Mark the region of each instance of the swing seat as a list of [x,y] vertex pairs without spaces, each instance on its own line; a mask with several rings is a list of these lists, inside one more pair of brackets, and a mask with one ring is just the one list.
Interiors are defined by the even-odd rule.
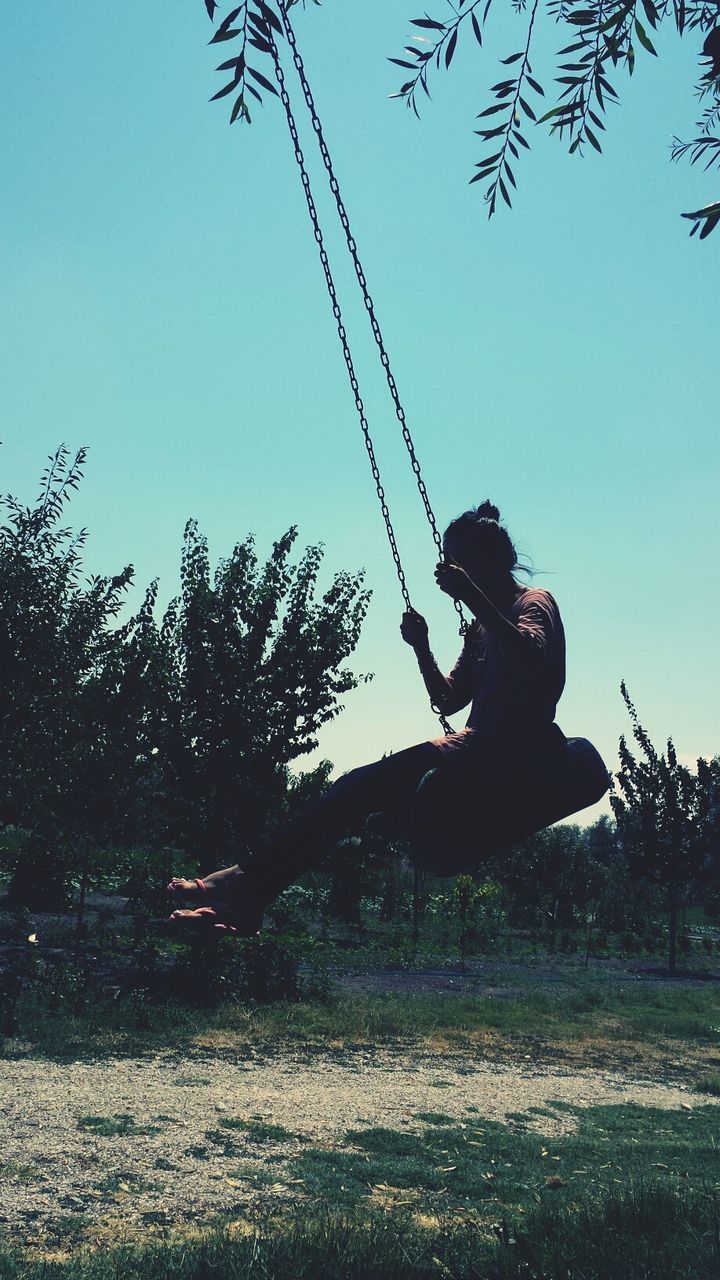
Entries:
[[481,765],[443,766],[431,770],[421,779],[410,819],[410,833],[416,865],[435,874],[451,876],[475,870],[486,861],[525,838],[598,802],[609,789],[611,777],[597,749],[586,738],[567,738],[555,724],[541,748],[530,754]]

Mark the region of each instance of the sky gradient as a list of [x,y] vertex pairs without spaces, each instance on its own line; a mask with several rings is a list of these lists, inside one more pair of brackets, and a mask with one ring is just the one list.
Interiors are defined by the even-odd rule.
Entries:
[[[401,2],[330,0],[324,8],[295,9],[295,24],[439,522],[490,496],[561,608],[568,637],[568,684],[557,718],[567,733],[589,736],[615,768],[618,736],[629,728],[618,688],[623,677],[654,740],[672,735],[683,758],[718,753],[720,612],[714,579],[718,526],[717,291],[720,232],[701,245],[677,215],[717,197],[717,178],[669,161],[670,137],[693,135],[697,40],[660,39],[660,60],[643,56],[607,126],[605,155],[577,159],[535,129],[533,150],[519,167],[516,206],[487,222],[481,192],[467,182],[481,151],[472,131],[502,57],[516,48],[523,20],[506,13],[484,51],[462,46],[419,122],[391,94],[402,75],[386,58],[400,52],[417,7]],[[402,608],[281,110],[270,100],[250,127],[228,125],[225,103],[208,105],[224,49],[206,49],[211,30],[200,0],[127,0],[113,6],[66,0],[62,6],[14,6],[2,17],[6,40],[0,95],[4,189],[0,210],[0,439],[0,486],[30,500],[46,456],[61,441],[90,447],[87,477],[73,505],[73,523],[89,527],[88,570],[107,573],[133,562],[139,589],[159,575],[163,602],[176,592],[183,525],[195,516],[217,559],[252,530],[262,552],[291,524],[299,525],[301,543],[326,543],[326,571],[364,567],[374,597],[354,667],[376,677],[348,698],[346,712],[323,733],[319,751],[341,770],[437,733],[412,656],[397,632]],[[436,655],[449,666],[459,647],[452,607],[433,583],[434,550],[316,159],[303,130],[414,605],[428,616]],[[566,41],[553,28],[533,68],[549,84],[541,54]]]

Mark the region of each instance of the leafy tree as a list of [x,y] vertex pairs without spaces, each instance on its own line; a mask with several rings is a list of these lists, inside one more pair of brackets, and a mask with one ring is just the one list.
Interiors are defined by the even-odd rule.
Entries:
[[72,460],[63,446],[49,461],[36,503],[26,508],[10,495],[0,499],[5,521],[0,527],[0,822],[25,828],[27,849],[15,880],[16,898],[38,905],[56,905],[71,862],[79,858],[85,882],[91,846],[99,845],[181,846],[210,860],[231,852],[318,795],[328,783],[329,762],[297,777],[290,774],[290,764],[316,747],[318,730],[341,712],[341,697],[362,681],[343,665],[357,643],[369,598],[360,574],[337,573],[320,599],[314,598],[324,550],[310,546],[294,565],[289,558],[298,533],[292,528],[275,544],[266,565],[259,564],[250,536],[211,572],[206,541],[191,521],[186,529],[179,596],[156,621],[157,583],[152,583],[138,612],[120,626],[117,619],[134,574],[130,566],[114,577],[81,577],[85,530],[76,535],[62,523],[66,506],[82,475],[86,454],[81,450]]
[[701,760],[695,773],[679,762],[673,742],[668,738],[666,754],[658,754],[641,722],[623,681],[621,691],[631,720],[633,736],[640,749],[641,757],[636,759],[623,736],[620,740],[621,771],[616,775],[618,787],[610,797],[624,851],[632,872],[662,887],[666,891],[669,925],[669,973],[676,971],[678,913],[685,892],[707,865],[708,859],[718,847],[718,796],[720,792],[720,773],[716,765]]
[[212,574],[206,541],[192,520],[186,527],[181,573],[182,595],[169,606],[156,637],[166,647],[165,668],[170,674],[167,719],[158,739],[159,753],[174,781],[175,812],[169,816],[170,838],[210,859],[232,854],[296,805],[308,800],[326,784],[328,767],[321,767],[310,784],[290,786],[289,765],[316,748],[318,731],[342,710],[340,699],[362,681],[342,665],[355,648],[369,601],[362,574],[337,573],[319,601],[314,598],[323,555],[321,546],[308,547],[294,566],[289,558],[298,533],[294,526],[275,543],[266,564],[259,564],[252,537],[245,538]]
[[[633,75],[637,53],[657,56],[652,33],[664,24],[673,26],[678,34],[702,39],[697,95],[704,104],[696,138],[686,142],[675,139],[672,156],[720,167],[720,3],[716,0],[546,0],[512,0],[512,7],[522,28],[508,55],[501,60],[502,71],[478,117],[482,154],[471,182],[483,183],[489,217],[495,212],[499,197],[510,207],[521,153],[530,148],[529,136],[536,124],[547,124],[552,135],[567,143],[570,154],[581,154],[589,146],[600,152],[608,107],[619,105],[618,73]],[[213,98],[232,97],[230,121],[251,121],[250,107],[267,91],[274,93],[274,45],[283,37],[282,0],[245,0],[223,16],[210,44],[234,43],[234,56],[223,61],[217,69],[231,76]],[[433,17],[426,12],[410,21],[415,32],[399,57],[389,59],[403,70],[404,79],[395,95],[419,116],[419,101],[429,97],[433,76],[450,68],[459,44],[466,39],[482,48],[492,8],[492,0],[435,0]],[[555,101],[549,106],[542,82],[548,75],[533,70],[543,21],[560,26],[564,38],[554,66]],[[693,221],[692,231],[704,238],[720,223],[720,200],[684,215]],[[210,18],[214,20],[218,0],[204,0]],[[287,0],[287,9],[298,0]]]
[[574,923],[576,908],[584,907],[593,895],[593,887],[588,870],[588,849],[583,830],[575,824],[557,824],[525,839],[503,859],[501,879],[514,896],[516,912],[535,918],[539,911],[552,929],[569,927]]
[[98,770],[104,757],[103,728],[107,706],[101,690],[103,669],[121,642],[121,634],[111,626],[124,601],[133,573],[129,566],[115,576],[81,579],[81,555],[86,535],[84,530],[76,534],[62,524],[65,508],[82,475],[85,458],[83,449],[73,459],[63,446],[49,460],[35,504],[26,507],[9,494],[0,499],[4,522],[0,527],[0,819],[32,830],[36,850],[47,849],[53,841],[86,835],[99,818]]
[[474,935],[481,915],[485,910],[496,908],[501,892],[499,886],[491,882],[478,882],[472,875],[462,874],[456,878],[451,893],[457,914],[458,930],[458,944],[460,964],[461,969],[465,972],[468,946]]

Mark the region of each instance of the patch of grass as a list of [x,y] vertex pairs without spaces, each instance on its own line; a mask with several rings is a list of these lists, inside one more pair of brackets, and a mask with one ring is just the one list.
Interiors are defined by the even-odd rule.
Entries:
[[575,1124],[574,1131],[551,1139],[522,1127],[484,1120],[480,1129],[469,1115],[463,1124],[431,1124],[420,1134],[377,1128],[349,1132],[345,1138],[352,1150],[309,1150],[292,1163],[309,1194],[324,1198],[332,1208],[369,1202],[374,1190],[400,1189],[417,1196],[424,1211],[466,1211],[472,1206],[492,1203],[497,1211],[517,1211],[551,1193],[574,1205],[586,1204],[617,1187],[639,1187],[649,1180],[675,1187],[690,1185],[720,1191],[720,1169],[716,1158],[720,1139],[720,1108],[713,1106],[674,1111],[628,1105],[589,1108],[563,1107]]
[[130,1194],[137,1194],[162,1190],[162,1184],[150,1180],[139,1178],[131,1172],[125,1172],[121,1170],[109,1174],[98,1183],[96,1189],[104,1194],[115,1194],[119,1192]]
[[41,1178],[42,1174],[32,1165],[10,1160],[12,1161],[0,1162],[0,1183],[7,1182],[29,1184]]
[[70,1213],[63,1215],[59,1215],[53,1218],[48,1225],[48,1229],[52,1234],[57,1244],[65,1248],[71,1248],[80,1243],[87,1226],[87,1221],[83,1214]]
[[128,1114],[117,1114],[113,1117],[88,1115],[78,1117],[78,1127],[82,1130],[90,1131],[94,1136],[106,1137],[123,1136],[143,1136],[155,1134],[161,1131],[157,1125],[137,1125],[134,1118]]
[[699,1079],[696,1085],[696,1089],[700,1092],[711,1095],[720,1096],[720,1072],[715,1071],[707,1073]]
[[277,1170],[272,1170],[250,1162],[243,1162],[227,1170],[226,1179],[230,1185],[246,1185],[251,1187],[255,1190],[262,1190],[274,1183],[277,1176]]
[[207,1276],[222,1276],[224,1280],[255,1280],[259,1277],[321,1277],[326,1280],[435,1280],[439,1277],[481,1277],[485,1280],[551,1280],[562,1276],[592,1280],[659,1280],[704,1280],[718,1273],[717,1208],[712,1195],[683,1188],[675,1190],[651,1183],[633,1189],[614,1189],[586,1206],[563,1205],[553,1194],[522,1215],[424,1217],[421,1223],[411,1209],[391,1219],[387,1212],[330,1211],[314,1204],[288,1215],[253,1222],[244,1219],[208,1233],[203,1239],[145,1247],[86,1251],[68,1260],[27,1262],[18,1254],[0,1253],[0,1280],[207,1280]]
[[445,1113],[435,1112],[422,1112],[414,1114],[415,1119],[431,1125],[439,1125],[454,1124],[453,1118]]
[[243,1131],[249,1140],[256,1143],[273,1142],[293,1142],[298,1140],[297,1135],[288,1130],[283,1126],[256,1119],[225,1118],[220,1121],[221,1128],[231,1129]]
[[193,1158],[200,1160],[206,1160],[210,1159],[210,1153],[207,1147],[201,1144],[195,1144],[186,1148],[184,1154]]
[[[336,1048],[399,1042],[471,1050],[499,1037],[532,1044],[534,1054],[557,1041],[563,1045],[595,1039],[610,1047],[621,1040],[655,1047],[664,1040],[683,1040],[691,1046],[715,1045],[720,1018],[720,989],[712,985],[667,987],[650,985],[605,990],[584,987],[558,995],[534,989],[519,997],[420,994],[384,995],[349,993],[322,1000],[252,1004],[232,1002],[212,1008],[193,1008],[171,1000],[152,1005],[152,1016],[138,1020],[137,1003],[130,998],[97,999],[77,1013],[43,1008],[30,997],[18,1007],[19,1039],[0,1041],[0,1050],[5,1057],[35,1055],[64,1060],[107,1055],[138,1056],[172,1046],[180,1053],[226,1050],[249,1056],[255,1048],[276,1050],[278,1045],[324,1046],[330,1041]],[[180,1087],[203,1087],[211,1082],[202,1075],[187,1074],[176,1078]],[[448,1087],[439,1077],[437,1087]]]

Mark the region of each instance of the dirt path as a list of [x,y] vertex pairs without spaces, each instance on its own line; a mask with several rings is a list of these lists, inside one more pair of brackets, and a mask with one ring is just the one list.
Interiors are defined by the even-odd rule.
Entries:
[[[560,1101],[580,1106],[629,1102],[666,1108],[705,1106],[711,1099],[692,1094],[682,1085],[626,1078],[609,1072],[552,1069],[529,1062],[508,1065],[457,1057],[380,1050],[309,1059],[285,1054],[273,1060],[162,1056],[140,1060],[112,1059],[94,1063],[59,1064],[31,1059],[0,1062],[0,1222],[5,1232],[26,1245],[61,1246],[73,1231],[96,1243],[132,1237],[136,1232],[207,1222],[216,1212],[242,1213],[262,1199],[303,1195],[292,1179],[291,1161],[310,1143],[327,1148],[346,1145],[347,1130],[377,1126],[419,1128],[418,1112],[441,1112],[459,1120],[469,1112],[498,1121],[515,1112]],[[258,1142],[251,1135],[222,1123],[235,1119],[262,1121],[290,1131]],[[573,1126],[567,1116],[537,1117],[538,1132],[551,1136]]]

